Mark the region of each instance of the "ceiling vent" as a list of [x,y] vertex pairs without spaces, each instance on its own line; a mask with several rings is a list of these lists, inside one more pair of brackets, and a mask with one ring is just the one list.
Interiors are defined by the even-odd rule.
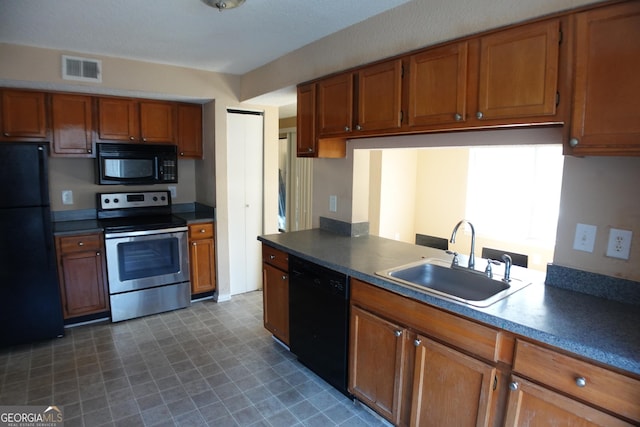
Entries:
[[101,62],[100,60],[62,55],[62,77],[66,80],[73,80],[100,83],[102,82]]

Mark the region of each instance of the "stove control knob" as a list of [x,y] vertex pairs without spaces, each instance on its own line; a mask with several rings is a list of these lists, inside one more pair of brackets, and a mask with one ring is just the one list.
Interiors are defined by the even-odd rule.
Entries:
[[119,199],[117,198],[116,198],[112,201],[117,204],[118,202],[119,204]]
[[153,198],[153,201],[158,201],[158,199],[155,195]]
[[166,200],[166,196],[161,196],[161,200],[163,201]]
[[110,203],[110,199],[106,198],[108,199],[104,199],[104,203],[106,204],[109,204]]

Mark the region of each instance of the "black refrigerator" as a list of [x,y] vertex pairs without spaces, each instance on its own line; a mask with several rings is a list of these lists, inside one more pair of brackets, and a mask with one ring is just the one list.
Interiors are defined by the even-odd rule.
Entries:
[[50,212],[48,182],[48,143],[24,143],[0,142],[0,348],[57,337],[65,334],[57,275]]

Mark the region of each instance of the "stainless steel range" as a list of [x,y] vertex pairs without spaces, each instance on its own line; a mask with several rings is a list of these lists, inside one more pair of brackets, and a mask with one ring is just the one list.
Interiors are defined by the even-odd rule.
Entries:
[[97,216],[105,231],[106,258],[112,319],[115,322],[185,307],[190,304],[190,288],[186,221],[171,214],[171,200],[169,191],[151,191],[147,192],[113,193],[97,193]]

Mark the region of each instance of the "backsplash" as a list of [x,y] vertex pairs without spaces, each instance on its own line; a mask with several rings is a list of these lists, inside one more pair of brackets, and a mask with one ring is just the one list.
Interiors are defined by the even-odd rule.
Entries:
[[545,284],[551,286],[595,296],[606,299],[634,305],[640,305],[640,283],[630,280],[617,278],[600,274],[588,272],[567,267],[552,264],[548,264]]

